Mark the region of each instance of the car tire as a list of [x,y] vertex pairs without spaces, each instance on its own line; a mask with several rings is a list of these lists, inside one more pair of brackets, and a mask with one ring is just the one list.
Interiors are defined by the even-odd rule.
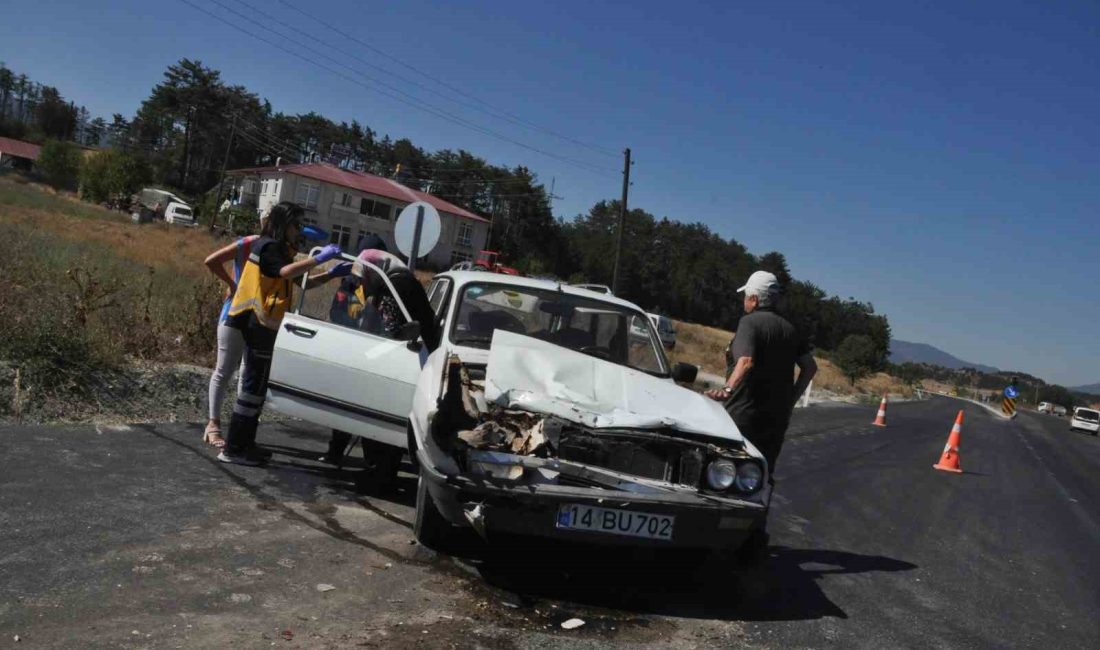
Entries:
[[442,516],[428,492],[427,484],[428,482],[421,471],[418,475],[416,498],[416,512],[414,520],[414,533],[418,543],[433,550],[444,552],[453,527]]
[[402,448],[363,438],[361,442],[364,464],[364,469],[358,473],[355,478],[356,489],[361,492],[370,494],[380,492],[392,486],[396,479],[404,452]]

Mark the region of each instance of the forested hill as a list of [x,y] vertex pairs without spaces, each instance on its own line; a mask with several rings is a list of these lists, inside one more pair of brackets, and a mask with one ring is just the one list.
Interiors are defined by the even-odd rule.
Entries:
[[[472,153],[460,150],[426,151],[407,139],[380,135],[362,121],[335,122],[318,113],[284,114],[244,86],[227,83],[218,71],[193,60],[184,59],[169,67],[131,117],[116,113],[109,122],[77,111],[58,121],[52,108],[67,105],[56,90],[36,95],[38,85],[0,65],[0,135],[37,140],[78,138],[85,144],[116,149],[125,155],[110,158],[133,184],[155,183],[194,198],[202,216],[209,217],[227,142],[233,142],[228,155],[229,169],[294,161],[323,160],[346,168],[389,176],[493,219],[491,248],[502,251],[508,262],[528,273],[578,281],[611,283],[619,202],[598,202],[585,214],[569,219],[555,219],[547,189],[530,168],[493,165]],[[847,337],[860,336],[860,346],[873,349],[876,367],[886,363],[890,337],[888,321],[867,303],[833,297],[807,280],[792,278],[781,252],[754,255],[734,238],[724,239],[688,214],[661,219],[641,209],[632,209],[627,216],[619,294],[647,308],[683,320],[730,329],[736,327],[742,308],[735,291],[755,269],[765,268],[777,274],[785,290],[781,308],[822,350],[833,350]],[[111,169],[96,176],[111,176]]]

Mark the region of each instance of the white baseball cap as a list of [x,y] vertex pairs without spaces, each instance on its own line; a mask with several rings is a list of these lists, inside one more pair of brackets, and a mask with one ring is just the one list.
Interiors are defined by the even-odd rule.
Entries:
[[745,292],[753,295],[768,294],[774,294],[778,293],[780,288],[777,277],[772,273],[765,271],[756,271],[750,275],[745,285],[737,289],[737,292]]

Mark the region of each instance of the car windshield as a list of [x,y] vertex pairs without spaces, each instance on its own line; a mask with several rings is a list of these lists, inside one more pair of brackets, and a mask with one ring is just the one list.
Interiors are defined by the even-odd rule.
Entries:
[[1100,412],[1086,409],[1078,409],[1075,415],[1079,419],[1092,422],[1100,422]]
[[191,210],[187,208],[178,207],[175,209],[175,213],[184,216],[191,216]]
[[464,286],[450,334],[453,344],[488,349],[494,332],[498,329],[526,335],[652,374],[663,376],[668,374],[667,365],[646,315],[618,305],[550,290],[489,283],[472,283]]

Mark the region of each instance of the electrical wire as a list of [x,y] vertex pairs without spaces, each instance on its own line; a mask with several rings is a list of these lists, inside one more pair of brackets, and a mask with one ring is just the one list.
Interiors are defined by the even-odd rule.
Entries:
[[[550,135],[604,155],[617,158],[619,153],[604,147],[590,144],[523,119],[510,113],[484,108],[490,105],[482,99],[431,75],[342,30],[338,27],[312,15],[285,0],[277,0],[281,4],[371,51],[442,86],[459,95],[473,101],[476,105],[466,102],[459,103],[512,123]],[[355,57],[370,66],[452,101],[456,100],[415,81],[401,76]],[[243,4],[248,4],[243,0],[237,0]]]
[[[618,173],[582,161],[559,155],[525,143],[419,102],[416,98],[400,90],[395,91],[410,98],[411,101],[368,85],[358,80],[289,48],[287,41],[278,43],[242,27],[188,0],[178,0],[183,3],[238,31],[288,54],[369,90],[403,103],[416,109],[469,129],[500,140],[594,173],[612,175]],[[358,75],[383,87],[389,87],[388,85],[361,73],[337,60],[337,64],[350,69]],[[253,19],[229,8],[216,0],[210,0],[214,3],[247,20]],[[336,61],[312,48],[298,44],[304,49],[330,60]],[[266,31],[284,39],[289,37],[269,28],[263,27]]]

